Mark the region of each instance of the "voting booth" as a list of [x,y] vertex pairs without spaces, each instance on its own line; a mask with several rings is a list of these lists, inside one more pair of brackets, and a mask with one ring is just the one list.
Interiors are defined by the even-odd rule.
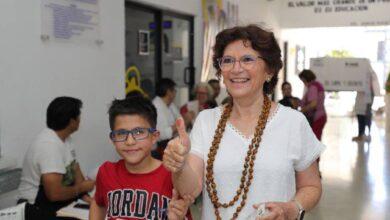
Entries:
[[[342,58],[322,57],[320,58],[314,58],[310,59],[310,69],[316,74],[317,80],[323,84],[326,91],[352,91],[370,93],[371,87],[375,97],[380,95],[380,88],[378,79],[376,74],[372,68],[369,60],[365,58]],[[390,107],[388,107],[390,103],[390,97],[386,97],[386,116],[390,116]],[[390,133],[390,117],[386,117],[386,131]]]
[[310,68],[316,75],[318,81],[322,83],[326,91],[366,91],[370,89],[370,78],[375,74],[371,67],[369,60],[364,58],[339,58],[324,57],[320,58],[314,58],[310,59]]
[[323,57],[321,58],[310,58],[310,68],[316,75],[318,81],[322,83],[326,91],[347,91],[368,92],[372,86],[374,96],[380,96],[380,88],[378,79],[376,74],[372,68],[369,60],[365,58],[341,58]]

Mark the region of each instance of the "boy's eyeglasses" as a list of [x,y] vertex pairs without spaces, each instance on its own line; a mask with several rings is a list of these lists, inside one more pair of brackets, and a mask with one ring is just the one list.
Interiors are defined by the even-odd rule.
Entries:
[[241,68],[248,70],[252,69],[255,63],[258,59],[264,59],[263,57],[259,56],[247,55],[245,55],[243,56],[237,60],[233,57],[227,56],[217,59],[220,67],[222,71],[229,71],[233,69],[236,62],[239,62]]
[[149,133],[153,133],[157,131],[155,128],[142,128],[138,127],[131,130],[127,130],[123,129],[111,131],[109,137],[110,135],[110,139],[114,142],[123,142],[127,140],[128,139],[128,135],[131,134],[134,140],[138,140],[136,141],[142,140],[148,137]]

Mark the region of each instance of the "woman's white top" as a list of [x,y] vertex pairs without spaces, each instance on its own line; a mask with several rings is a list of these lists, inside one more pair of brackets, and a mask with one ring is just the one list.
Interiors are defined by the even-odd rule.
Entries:
[[[306,169],[318,158],[325,147],[322,143],[318,141],[303,114],[290,108],[278,104],[276,110],[268,119],[256,157],[254,172],[254,178],[250,187],[246,204],[239,214],[239,219],[254,219],[255,209],[251,206],[258,203],[275,201],[280,202],[285,202],[291,200],[296,193],[295,176],[295,171],[302,171]],[[246,138],[228,122],[225,129],[214,163],[214,176],[217,187],[218,197],[220,202],[229,202],[234,196],[239,187],[245,159],[252,137],[249,139]],[[203,159],[205,168],[208,158],[208,154],[223,107],[215,107],[217,108],[201,111],[194,124],[190,137],[191,141],[191,153],[198,156]],[[202,219],[207,220],[215,219],[214,209],[205,187],[205,178],[204,176],[203,198]],[[241,203],[241,197],[232,207],[219,209],[220,213],[222,219],[231,219],[236,208]]]

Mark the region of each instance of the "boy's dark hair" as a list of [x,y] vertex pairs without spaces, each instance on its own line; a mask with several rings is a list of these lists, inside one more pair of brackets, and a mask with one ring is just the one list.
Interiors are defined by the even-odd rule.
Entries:
[[162,78],[157,84],[156,91],[156,95],[160,97],[164,97],[166,94],[168,90],[173,90],[175,88],[176,84],[173,80],[166,78]]
[[157,113],[156,109],[150,100],[141,96],[135,96],[133,97],[129,97],[125,99],[116,99],[112,101],[111,105],[108,110],[110,127],[112,131],[114,128],[115,118],[119,115],[137,115],[143,118],[148,121],[148,122],[152,128],[156,128],[157,118]]
[[53,100],[49,105],[47,109],[46,116],[46,121],[47,127],[56,131],[61,130],[65,128],[69,125],[71,119],[78,119],[76,118],[80,116],[81,111],[80,110],[82,107],[82,101],[76,98],[62,96],[64,97],[58,97]]

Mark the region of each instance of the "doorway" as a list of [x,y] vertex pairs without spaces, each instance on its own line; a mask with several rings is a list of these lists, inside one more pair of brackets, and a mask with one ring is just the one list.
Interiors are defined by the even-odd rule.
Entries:
[[195,79],[195,71],[193,59],[194,49],[194,41],[193,36],[194,24],[194,20],[193,16],[186,15],[160,9],[136,3],[130,1],[126,1],[125,21],[126,67],[126,93],[136,91],[146,94],[150,98],[154,98],[156,84],[160,78],[169,78],[176,82],[179,91],[184,91],[188,95],[193,87]]

